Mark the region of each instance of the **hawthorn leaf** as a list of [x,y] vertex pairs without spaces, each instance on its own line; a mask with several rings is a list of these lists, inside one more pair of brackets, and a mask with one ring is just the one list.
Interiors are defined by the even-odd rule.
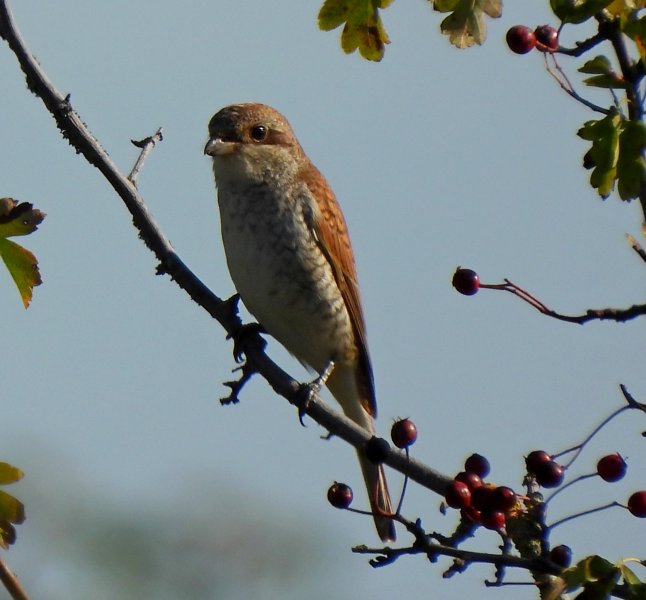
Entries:
[[41,284],[42,280],[39,272],[37,259],[30,251],[7,238],[11,237],[27,235],[37,230],[38,226],[44,219],[45,213],[33,207],[32,203],[24,202],[20,203],[12,198],[0,198],[0,257],[4,262],[19,291],[25,308],[29,307],[32,297],[34,287]]
[[613,3],[614,0],[550,0],[550,5],[555,15],[564,23],[569,23],[576,24],[581,23],[591,18]]
[[617,163],[617,189],[621,200],[629,200],[639,197],[642,186],[646,183],[646,162],[643,154],[646,149],[646,124],[641,121],[627,121],[624,126],[619,136],[619,151]]
[[379,9],[388,7],[394,0],[326,0],[319,12],[318,19],[319,28],[328,31],[344,25],[341,36],[341,47],[345,53],[350,54],[357,50],[364,58],[374,61],[379,61],[383,58],[386,44],[391,43],[382,22]]
[[583,66],[578,69],[578,72],[586,74],[609,74],[614,72],[610,61],[605,55],[599,55],[592,59],[585,62]]
[[[484,15],[495,18],[502,15],[502,0],[459,0],[455,4],[453,10],[442,22],[440,26],[441,32],[449,37],[449,42],[460,49],[483,44],[486,38],[486,24]],[[440,5],[441,12],[445,12],[450,3],[435,2],[436,11]]]
[[0,521],[9,521],[10,523],[19,524],[25,521],[25,517],[24,507],[21,502],[11,495],[5,492],[0,490]]
[[23,478],[24,474],[21,470],[5,462],[0,462],[0,485],[6,485],[14,483],[18,481]]
[[600,120],[587,121],[576,134],[583,139],[592,142],[591,148],[585,153],[583,165],[586,169],[592,169],[590,180],[592,187],[596,189],[602,198],[607,198],[613,190],[616,177],[619,148],[619,135],[621,124],[621,116],[615,111]]

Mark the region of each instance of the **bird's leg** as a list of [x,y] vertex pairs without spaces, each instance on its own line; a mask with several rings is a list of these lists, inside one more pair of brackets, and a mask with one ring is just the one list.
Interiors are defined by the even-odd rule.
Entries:
[[258,343],[264,351],[266,343],[258,334],[266,333],[265,329],[258,323],[242,324],[238,315],[238,304],[240,299],[240,295],[236,293],[225,301],[227,308],[231,314],[231,318],[235,322],[237,327],[234,332],[227,335],[225,339],[233,339],[233,354],[235,362],[239,364],[243,362],[244,347],[249,344]]
[[308,404],[312,399],[320,390],[324,386],[334,370],[335,366],[334,361],[330,360],[316,379],[308,383],[301,385],[301,396],[298,401],[298,414],[301,425],[305,426],[303,420]]

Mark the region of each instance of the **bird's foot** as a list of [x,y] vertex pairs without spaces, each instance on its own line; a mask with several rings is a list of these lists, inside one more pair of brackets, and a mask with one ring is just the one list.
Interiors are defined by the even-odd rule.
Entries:
[[323,371],[319,374],[317,378],[310,382],[305,384],[301,384],[300,389],[300,397],[297,404],[299,421],[301,425],[305,426],[303,419],[310,403],[313,398],[326,383],[333,371],[335,366],[334,361],[330,360],[325,367]]
[[255,344],[263,351],[267,343],[259,334],[266,333],[265,329],[258,323],[242,324],[233,334],[227,335],[227,339],[233,339],[233,354],[235,362],[239,364],[243,362],[244,349]]

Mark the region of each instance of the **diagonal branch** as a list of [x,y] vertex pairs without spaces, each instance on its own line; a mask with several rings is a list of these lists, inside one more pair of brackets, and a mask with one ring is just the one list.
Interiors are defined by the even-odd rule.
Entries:
[[[235,337],[242,324],[231,304],[215,295],[188,267],[177,254],[150,212],[133,182],[120,171],[71,105],[69,95],[64,96],[54,85],[29,51],[13,20],[6,0],[0,0],[0,34],[14,53],[26,78],[28,89],[43,101],[63,135],[77,152],[100,171],[124,203],[132,216],[134,225],[143,241],[159,260],[158,273],[166,273],[200,306],[222,325],[229,336]],[[352,421],[329,407],[316,396],[303,405],[302,385],[273,362],[264,351],[261,338],[255,334],[244,337],[240,344],[251,369],[265,378],[275,392],[296,406],[330,432],[359,449],[363,448],[371,435]],[[430,490],[442,495],[450,478],[407,456],[404,452],[391,449],[384,462]]]

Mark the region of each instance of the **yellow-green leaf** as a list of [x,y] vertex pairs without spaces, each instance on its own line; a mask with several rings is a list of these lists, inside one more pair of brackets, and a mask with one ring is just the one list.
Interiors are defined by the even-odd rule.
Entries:
[[[502,13],[502,0],[458,0],[452,13],[443,20],[440,26],[441,32],[449,37],[450,43],[461,49],[469,47],[475,44],[481,45],[486,39],[486,25],[484,17],[485,14],[491,17],[499,17]],[[444,9],[450,5],[436,2],[434,6]]]
[[586,74],[608,74],[613,72],[612,66],[610,61],[605,55],[599,55],[592,59],[585,62],[583,66],[578,69],[579,72]]
[[352,5],[353,4],[352,0],[326,0],[320,10],[318,17],[318,24],[320,29],[326,31],[332,30],[338,27],[346,21]]
[[326,0],[319,13],[319,27],[324,30],[331,30],[345,23],[341,36],[341,48],[348,54],[358,49],[361,55],[368,60],[379,61],[383,58],[385,47],[390,41],[384,27],[378,10],[388,6],[394,0]]
[[613,0],[550,0],[550,4],[553,12],[559,19],[565,23],[581,23],[591,18],[608,6],[612,4]]
[[435,11],[442,12],[449,12],[455,10],[460,0],[435,0],[433,3],[433,7]]
[[613,191],[617,173],[617,163],[619,155],[619,134],[622,127],[622,118],[617,112],[613,112],[602,119],[594,121],[589,121],[576,133],[582,138],[592,142],[591,148],[586,152],[584,159],[584,167],[592,170],[590,181],[591,185],[598,191],[599,195],[605,198]]
[[21,524],[25,519],[24,505],[14,497],[0,490],[0,521],[8,521],[15,524]]
[[4,238],[18,236],[27,235],[35,231],[44,218],[46,214],[37,209],[34,209],[32,204],[27,202],[20,203],[12,198],[0,198],[0,237]]
[[33,293],[33,287],[40,285],[42,282],[38,267],[38,262],[36,258],[30,251],[23,247],[8,239],[0,238],[0,258],[2,258],[20,293],[25,309],[29,306]]
[[625,81],[617,76],[615,73],[605,75],[597,75],[584,79],[583,82],[587,85],[592,87],[609,88],[626,88],[627,86]]
[[45,213],[33,207],[32,203],[24,202],[20,203],[14,198],[0,198],[0,255],[11,275],[20,293],[25,309],[30,304],[34,287],[42,283],[36,258],[31,252],[6,238],[10,237],[28,235],[36,230],[45,217]]
[[0,484],[5,485],[13,483],[20,480],[24,476],[23,472],[19,469],[5,462],[0,462]]

